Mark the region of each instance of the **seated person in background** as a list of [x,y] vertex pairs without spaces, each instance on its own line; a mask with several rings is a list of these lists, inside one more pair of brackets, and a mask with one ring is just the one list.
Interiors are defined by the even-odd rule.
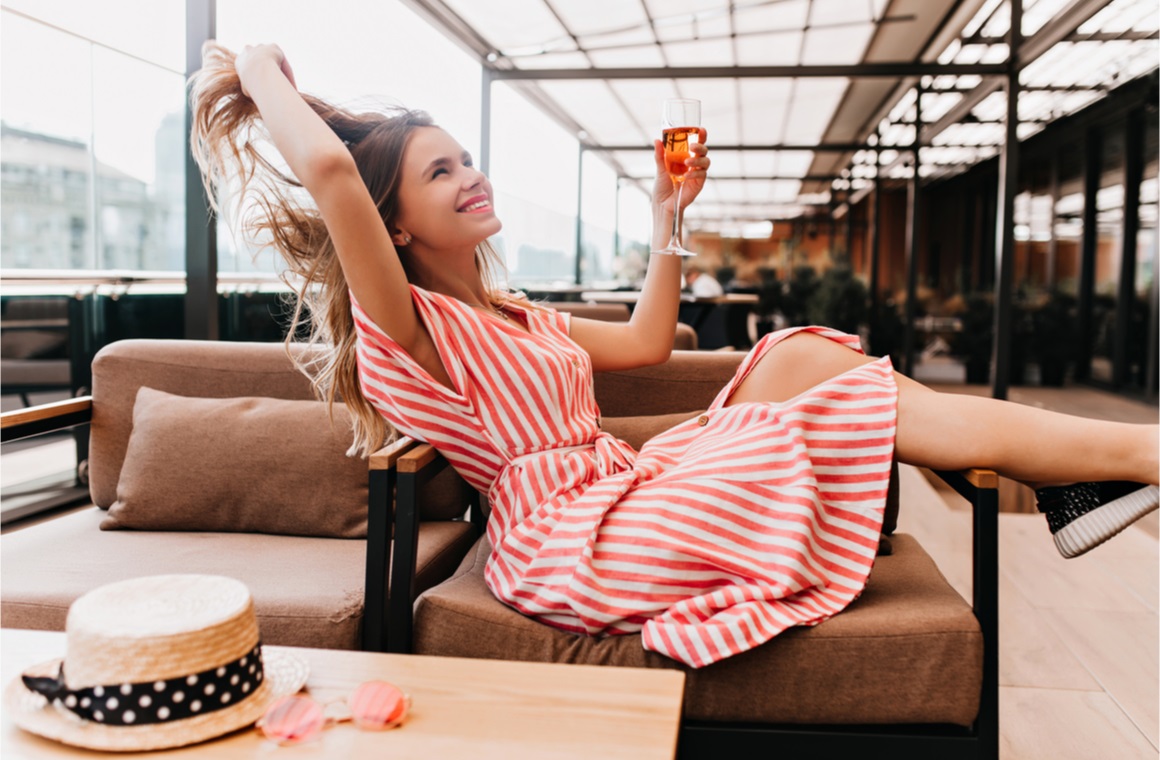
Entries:
[[688,267],[685,277],[692,294],[697,297],[716,297],[724,295],[724,287],[700,265],[693,264]]

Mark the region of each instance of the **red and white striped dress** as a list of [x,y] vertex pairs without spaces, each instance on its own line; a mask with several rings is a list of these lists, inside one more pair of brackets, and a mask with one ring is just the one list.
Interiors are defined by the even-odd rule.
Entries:
[[[439,352],[455,390],[436,381],[354,303],[361,384],[366,396],[399,431],[430,443],[476,488],[488,495],[492,511],[486,532],[494,549],[486,569],[486,581],[498,600],[560,630],[590,635],[642,632],[644,646],[697,668],[757,646],[791,626],[816,624],[839,612],[861,593],[876,555],[895,438],[897,390],[888,358],[873,361],[832,379],[784,403],[724,403],[764,352],[795,330],[767,335],[751,352],[705,413],[653,438],[638,451],[600,429],[589,357],[569,336],[569,314],[509,304],[513,320],[522,316],[531,333],[449,297],[411,286],[414,303]],[[825,328],[805,328],[860,351],[857,338]]]

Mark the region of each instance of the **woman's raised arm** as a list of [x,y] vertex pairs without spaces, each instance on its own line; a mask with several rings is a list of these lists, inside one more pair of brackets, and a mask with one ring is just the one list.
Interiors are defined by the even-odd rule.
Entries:
[[277,45],[247,46],[234,61],[244,94],[254,101],[273,142],[291,170],[314,199],[334,245],[347,283],[357,301],[374,322],[410,352],[430,340],[415,313],[406,276],[389,234],[345,144],[299,95],[286,57]]
[[[614,323],[578,318],[571,319],[571,337],[590,354],[594,371],[627,369],[664,362],[671,354],[680,303],[681,256],[658,254],[651,256],[640,298],[628,323]],[[654,157],[658,168],[653,200],[653,250],[664,248],[672,224],[676,194],[665,166],[663,148],[659,140],[654,142]],[[694,200],[702,189],[710,162],[706,155],[706,132],[701,128],[699,141],[691,145],[692,155],[686,162],[689,167],[681,200],[684,208]]]

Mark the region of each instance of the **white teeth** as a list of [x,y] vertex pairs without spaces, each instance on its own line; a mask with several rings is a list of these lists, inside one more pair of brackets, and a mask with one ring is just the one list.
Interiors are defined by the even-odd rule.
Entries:
[[489,204],[487,200],[483,200],[472,204],[467,206],[462,209],[463,212],[467,212],[471,211],[488,206]]

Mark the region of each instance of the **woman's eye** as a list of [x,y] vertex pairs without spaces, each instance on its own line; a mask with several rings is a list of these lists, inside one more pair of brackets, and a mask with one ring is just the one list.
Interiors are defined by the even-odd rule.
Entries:
[[433,172],[432,177],[433,179],[440,176],[442,174],[448,174],[449,172],[444,168],[438,168]]

